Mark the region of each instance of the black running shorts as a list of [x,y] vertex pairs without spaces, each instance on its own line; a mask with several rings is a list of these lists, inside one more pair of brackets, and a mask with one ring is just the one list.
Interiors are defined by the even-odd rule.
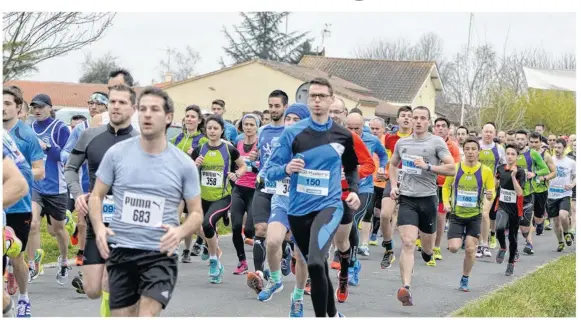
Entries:
[[436,225],[438,201],[437,195],[422,197],[411,197],[400,195],[399,198],[399,209],[397,226],[410,225],[417,226],[421,233],[432,234],[436,232]]

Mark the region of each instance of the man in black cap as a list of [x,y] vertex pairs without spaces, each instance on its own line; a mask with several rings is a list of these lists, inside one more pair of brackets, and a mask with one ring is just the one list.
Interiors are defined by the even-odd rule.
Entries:
[[[32,124],[32,128],[35,133],[44,152],[45,172],[45,179],[33,182],[32,200],[33,204],[32,208],[33,214],[29,236],[30,240],[27,249],[29,260],[33,258],[36,250],[40,248],[40,226],[41,216],[46,216],[50,235],[54,235],[57,241],[60,253],[56,279],[58,284],[63,285],[68,281],[69,268],[67,259],[68,251],[69,235],[65,228],[68,197],[67,186],[64,176],[64,165],[61,161],[61,151],[69,138],[70,132],[65,123],[50,116],[52,109],[52,102],[49,96],[45,94],[37,94],[30,103],[35,120]],[[31,280],[37,277],[40,269],[32,259],[29,263],[30,275]]]

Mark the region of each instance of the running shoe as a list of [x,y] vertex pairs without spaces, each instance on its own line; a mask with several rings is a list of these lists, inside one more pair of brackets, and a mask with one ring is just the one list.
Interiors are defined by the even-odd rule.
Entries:
[[264,277],[262,272],[261,271],[257,271],[255,272],[248,272],[247,277],[247,285],[252,289],[258,294],[262,291],[264,281]]
[[538,224],[537,223],[535,230],[536,228],[535,232],[536,230],[536,235],[539,236],[543,235],[544,228],[544,224],[542,223]]
[[74,277],[71,284],[75,288],[77,293],[81,294],[85,294],[84,288],[83,285],[82,273],[80,272],[79,271],[79,275]]
[[311,295],[311,280],[310,276],[307,280],[306,285],[305,283],[304,293],[307,295]]
[[357,286],[359,282],[359,273],[361,272],[362,266],[359,260],[356,260],[354,266],[355,267],[349,268],[348,274],[349,272],[349,285],[353,286]]
[[72,234],[70,234],[70,239],[71,245],[75,246],[78,245],[78,228],[77,226]]
[[295,300],[293,299],[293,295],[291,292],[291,299],[290,308],[289,317],[303,317],[303,300]]
[[552,230],[553,228],[552,229],[552,224],[549,219],[546,219],[544,223],[544,229],[547,230]]
[[245,238],[244,241],[245,244],[252,247],[254,244],[254,240],[251,238]]
[[465,292],[469,292],[470,290],[468,286],[468,283],[469,279],[465,277],[462,277],[460,283],[460,285],[459,290]]
[[293,256],[291,259],[291,272],[294,274],[296,274],[296,260]]
[[369,241],[369,245],[376,246],[378,245],[378,239],[377,234],[371,234]]
[[287,245],[283,254],[283,258],[281,261],[281,271],[283,276],[288,276],[291,272],[291,267],[292,251],[289,245]]
[[389,250],[384,253],[382,260],[380,265],[382,269],[386,269],[391,267],[391,266],[395,261],[396,259],[394,254],[392,250]]
[[491,257],[492,255],[492,254],[489,249],[488,246],[484,245],[482,248],[482,255],[485,257]]
[[481,245],[480,244],[477,248],[476,254],[476,258],[481,258],[483,255],[483,249]]
[[344,303],[347,299],[349,295],[348,280],[348,278],[343,278],[339,277],[339,284],[336,290],[335,294],[336,298],[339,303]]
[[531,243],[527,243],[524,248],[523,251],[524,252],[529,255],[533,255],[534,253],[534,249],[532,244]]
[[335,270],[339,270],[341,269],[340,260],[339,251],[335,249],[334,256],[333,260],[331,264],[331,268]]
[[82,254],[77,254],[75,258],[75,265],[77,266],[81,266],[83,265],[84,257]]
[[65,226],[65,230],[66,228],[68,234],[70,235],[74,234],[76,228],[76,224],[74,221],[74,219],[72,214],[68,209],[66,212]]
[[571,233],[565,233],[565,234],[564,238],[567,246],[571,246],[573,242],[572,236]]
[[421,241],[418,237],[418,239],[416,239],[415,246],[416,244],[417,251],[421,251],[422,246],[421,245]]
[[220,273],[220,268],[221,264],[219,260],[217,259],[210,259],[210,263],[208,275],[211,277],[215,277],[219,275]]
[[183,250],[181,260],[182,263],[192,263],[191,256],[190,250]]
[[210,258],[208,248],[206,246],[202,245],[203,248],[203,252],[201,257],[202,261],[206,261]]
[[339,312],[337,312],[337,317],[340,318],[345,318],[345,315]]
[[497,240],[496,235],[491,235],[489,239],[489,248],[491,249],[495,249],[497,246]]
[[427,266],[435,267],[436,266],[436,262],[435,257],[436,256],[432,255],[431,260],[426,263]]
[[439,247],[435,247],[433,250],[433,255],[435,260],[443,260],[443,257],[441,253],[441,249]]
[[402,287],[397,292],[397,298],[402,304],[402,306],[413,306],[411,291],[408,289],[410,288]]
[[244,261],[240,261],[237,266],[233,273],[233,274],[238,275],[246,274],[248,271],[248,265],[246,260],[242,260]]
[[28,318],[31,317],[31,305],[30,301],[20,300],[18,302],[16,313],[16,317],[24,317]]
[[191,251],[191,256],[199,256],[201,254],[202,250],[202,245],[195,243],[193,244]]
[[[210,283],[214,284],[218,284],[222,282],[222,276],[224,272],[224,266],[217,260],[212,260],[214,259],[210,260]],[[215,265],[219,264],[219,267]],[[213,268],[214,266],[214,270],[212,270]],[[214,273],[211,272],[215,271],[214,272]]]
[[505,276],[512,276],[514,273],[514,263],[508,263],[507,266],[507,268],[505,272]]
[[45,254],[44,250],[42,249],[37,249],[35,253],[34,260],[34,266],[29,266],[29,283],[33,280],[34,280],[44,273],[44,270],[42,262],[44,258]]
[[282,281],[275,283],[273,279],[271,278],[266,282],[266,286],[263,289],[258,295],[257,299],[262,302],[266,302],[270,300],[275,293],[278,293],[282,291],[284,287]]
[[59,285],[63,286],[68,280],[69,275],[69,271],[72,268],[68,266],[68,263],[66,264],[63,263],[61,256],[59,256],[58,259],[58,263],[59,267],[57,269],[56,280]]
[[368,257],[370,254],[370,252],[367,244],[363,244],[362,246],[358,248],[358,254],[362,255],[363,256]]
[[563,251],[565,247],[565,243],[561,242],[560,244],[559,242],[559,245],[557,249],[557,252],[561,252]]
[[496,261],[498,264],[502,264],[504,261],[507,250],[505,249],[499,249],[496,257]]
[[15,295],[18,290],[18,285],[15,278],[13,271],[12,261],[10,259],[8,263],[7,278],[7,284],[6,289],[8,294],[11,295]]

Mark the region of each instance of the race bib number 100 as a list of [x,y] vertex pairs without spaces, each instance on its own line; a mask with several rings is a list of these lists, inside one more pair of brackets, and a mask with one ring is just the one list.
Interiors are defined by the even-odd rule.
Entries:
[[469,208],[473,208],[477,207],[478,199],[478,193],[476,192],[470,191],[458,190],[457,193],[457,200],[456,202],[457,206]]
[[161,197],[125,192],[123,199],[122,219],[121,220],[126,223],[139,226],[152,227],[161,227],[163,220],[163,215],[165,203],[165,199]]
[[305,169],[300,172],[298,178],[297,187],[297,191],[303,193],[313,195],[324,196],[328,196],[329,187],[330,171],[315,170]]
[[115,211],[115,205],[113,200],[113,196],[106,196],[103,200],[102,214],[103,222],[104,223],[109,223],[112,221]]
[[286,178],[282,180],[277,182],[276,185],[276,194],[279,195],[285,196],[289,197],[290,178]]

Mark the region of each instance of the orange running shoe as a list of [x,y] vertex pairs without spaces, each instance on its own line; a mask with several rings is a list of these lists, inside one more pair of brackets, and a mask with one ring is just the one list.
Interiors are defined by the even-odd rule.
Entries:
[[249,246],[253,246],[254,242],[253,239],[249,238],[245,238],[244,243]]
[[260,271],[256,272],[248,272],[247,277],[247,285],[252,289],[258,294],[262,291],[263,285],[263,278]]
[[307,280],[304,290],[304,293],[308,295],[311,295],[311,281],[310,276]]
[[83,257],[84,259],[83,255],[77,255],[75,261],[75,265],[78,266],[82,266],[83,264]]
[[339,278],[339,284],[336,290],[336,298],[339,303],[344,303],[347,299],[349,295],[348,281],[348,277],[344,278]]
[[404,287],[403,287],[399,289],[397,293],[397,298],[402,304],[402,306],[413,306],[413,304],[410,290],[408,288]]
[[78,245],[78,230],[76,227],[74,232],[70,237],[71,244],[74,246]]

